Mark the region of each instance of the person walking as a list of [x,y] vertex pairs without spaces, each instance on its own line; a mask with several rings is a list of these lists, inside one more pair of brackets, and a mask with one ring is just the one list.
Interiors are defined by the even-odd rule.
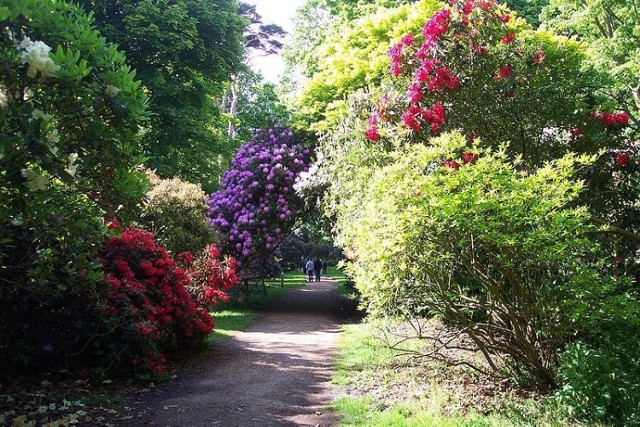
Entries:
[[310,258],[307,262],[305,267],[308,275],[308,281],[311,282],[313,276],[315,264]]
[[318,260],[320,259],[315,259],[313,263],[314,267],[315,275],[315,281],[318,282],[321,280],[322,261]]

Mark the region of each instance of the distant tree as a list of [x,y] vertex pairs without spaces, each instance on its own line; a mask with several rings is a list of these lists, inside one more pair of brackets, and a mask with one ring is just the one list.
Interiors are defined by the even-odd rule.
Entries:
[[[255,5],[240,3],[239,13],[250,22],[245,32],[243,44],[245,49],[244,60],[245,66],[233,75],[224,90],[220,99],[220,106],[222,111],[228,119],[227,132],[228,140],[233,143],[234,139],[242,143],[249,139],[256,129],[269,127],[275,122],[266,123],[262,120],[252,126],[254,130],[239,136],[237,126],[240,120],[239,115],[240,103],[244,103],[244,109],[247,109],[247,99],[258,101],[253,94],[261,84],[259,75],[252,71],[248,65],[252,58],[260,56],[267,56],[276,54],[283,48],[283,37],[287,34],[281,27],[273,24],[263,24],[261,16],[257,13]],[[251,117],[255,120],[259,117]],[[272,91],[274,96],[276,91]]]

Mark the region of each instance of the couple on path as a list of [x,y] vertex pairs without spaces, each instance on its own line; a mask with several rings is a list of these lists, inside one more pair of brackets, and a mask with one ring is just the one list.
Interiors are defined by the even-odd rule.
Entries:
[[317,259],[313,260],[309,259],[306,264],[305,268],[308,274],[308,282],[312,281],[312,277],[315,272],[315,281],[318,282],[321,280],[321,273],[324,267],[326,273],[326,267],[322,260]]

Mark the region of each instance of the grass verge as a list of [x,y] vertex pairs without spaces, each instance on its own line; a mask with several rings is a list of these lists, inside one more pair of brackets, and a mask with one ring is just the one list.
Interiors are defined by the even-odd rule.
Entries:
[[[527,393],[479,376],[460,368],[455,368],[442,363],[425,359],[409,359],[400,357],[376,339],[376,329],[369,323],[344,325],[338,344],[338,372],[332,381],[340,396],[331,407],[341,418],[340,425],[347,426],[552,426],[583,425],[566,418],[554,402],[531,393]],[[415,346],[422,345],[416,341]]]
[[253,290],[248,299],[242,304],[237,304],[237,297],[232,299],[227,303],[221,304],[215,308],[212,313],[216,326],[212,334],[208,337],[208,342],[213,344],[225,341],[231,338],[234,334],[247,328],[253,321],[258,311],[273,301],[290,291],[305,285],[307,283],[305,275],[301,272],[295,271],[290,271],[285,273],[283,277],[269,280],[265,280],[265,284],[264,293],[261,289]]

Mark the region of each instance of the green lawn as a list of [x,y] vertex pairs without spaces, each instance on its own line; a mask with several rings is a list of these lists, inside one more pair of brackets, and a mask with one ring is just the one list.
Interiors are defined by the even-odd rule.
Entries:
[[341,425],[346,426],[533,426],[563,426],[580,424],[565,418],[551,400],[540,400],[537,396],[522,397],[517,395],[514,390],[502,389],[491,382],[440,363],[422,359],[413,361],[397,357],[394,352],[377,340],[378,332],[368,323],[344,325],[338,344],[338,374],[331,380],[341,396],[333,403],[332,408],[341,418]]
[[212,313],[216,326],[213,333],[209,336],[209,342],[214,343],[221,342],[230,339],[234,334],[247,328],[252,322],[259,311],[269,303],[290,291],[299,287],[303,286],[307,283],[305,275],[300,271],[290,271],[285,273],[282,280],[279,278],[265,281],[265,293],[260,289],[254,289],[246,302],[240,305],[234,297],[227,303],[221,304],[213,309]]

